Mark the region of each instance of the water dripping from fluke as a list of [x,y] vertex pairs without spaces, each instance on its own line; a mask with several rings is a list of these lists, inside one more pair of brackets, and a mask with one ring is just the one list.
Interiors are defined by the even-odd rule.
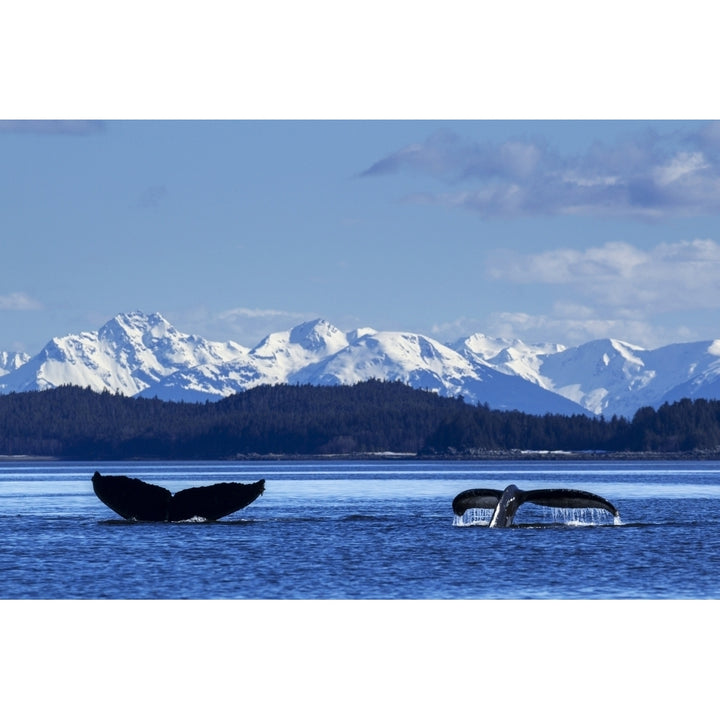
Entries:
[[492,517],[492,513],[484,509],[470,508],[461,515],[453,515],[453,526],[461,527],[480,526],[488,526]]
[[614,516],[604,509],[594,508],[551,508],[552,521],[555,523],[572,526],[594,526],[609,525],[608,520],[612,517],[613,525],[621,524],[619,518],[619,514]]
[[503,490],[495,489],[472,489],[461,492],[453,499],[454,525],[481,524],[474,517],[466,521],[466,514],[471,511],[480,510],[493,513],[487,526],[492,527],[511,527],[518,509],[526,503],[552,509],[556,522],[561,519],[563,524],[604,524],[603,520],[610,514],[615,518],[615,524],[619,524],[619,512],[609,501],[598,495],[585,491],[562,488],[555,488],[524,491],[512,483]]

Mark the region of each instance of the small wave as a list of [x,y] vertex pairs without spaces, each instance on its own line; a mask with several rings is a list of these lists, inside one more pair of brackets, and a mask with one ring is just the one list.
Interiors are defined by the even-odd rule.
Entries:
[[247,519],[236,519],[232,521],[225,521],[225,524],[229,524],[229,522],[240,523],[262,523],[279,524],[316,523],[333,521],[333,518],[302,516],[286,516],[278,515],[259,518]]
[[199,516],[194,516],[183,520],[173,521],[174,524],[203,523],[209,522],[206,518]]
[[453,518],[453,526],[456,527],[489,526],[490,522],[489,518],[481,518],[474,516],[466,517],[467,513],[460,517],[456,515]]

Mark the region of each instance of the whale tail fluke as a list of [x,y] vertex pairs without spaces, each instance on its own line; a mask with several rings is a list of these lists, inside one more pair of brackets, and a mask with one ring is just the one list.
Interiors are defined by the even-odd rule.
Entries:
[[452,507],[455,515],[461,517],[469,509],[490,509],[494,511],[490,523],[490,527],[506,527],[512,524],[516,512],[522,504],[528,502],[537,505],[560,508],[591,508],[604,510],[619,518],[619,513],[613,504],[600,496],[589,492],[570,489],[544,489],[525,491],[521,490],[514,485],[509,485],[505,490],[483,489],[472,489],[461,492],[453,500]]
[[167,520],[167,512],[172,493],[167,489],[137,479],[123,476],[102,475],[96,471],[92,478],[93,490],[99,499],[123,518],[147,521],[160,521]]
[[209,520],[216,520],[231,514],[247,506],[260,496],[264,490],[264,479],[248,484],[232,482],[186,489],[173,495],[168,489],[137,479],[124,476],[102,475],[96,471],[92,478],[93,489],[98,498],[111,509],[125,519],[141,521],[179,521],[199,517]]
[[529,502],[537,505],[561,508],[592,508],[605,510],[617,517],[619,514],[615,506],[601,496],[585,491],[566,489],[545,489],[543,490],[533,490],[525,492],[523,502]]
[[264,480],[260,480],[254,483],[247,484],[228,482],[214,484],[209,486],[190,488],[177,492],[170,501],[169,521],[187,520],[193,517],[200,517],[210,520],[215,520],[233,513],[247,506],[260,496],[264,491]]
[[454,499],[452,504],[454,515],[462,516],[467,510],[476,508],[481,509],[495,509],[504,492],[492,489],[471,489],[459,493]]

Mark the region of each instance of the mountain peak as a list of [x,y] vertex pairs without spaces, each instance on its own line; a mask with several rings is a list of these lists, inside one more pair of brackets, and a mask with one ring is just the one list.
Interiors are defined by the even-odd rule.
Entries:
[[174,330],[173,326],[159,313],[147,314],[141,311],[137,310],[131,312],[118,314],[99,329],[98,333],[100,338],[126,338],[130,337],[151,338],[158,338],[163,337]]
[[290,330],[272,333],[265,337],[251,352],[254,357],[264,360],[272,360],[278,362],[289,362],[288,368],[297,369],[300,364],[305,364],[337,352],[346,346],[348,342],[346,335],[327,321],[319,319],[297,325]]
[[344,333],[322,318],[297,325],[289,332],[289,342],[296,344],[311,352],[335,352],[348,344]]
[[349,343],[353,343],[365,336],[370,335],[374,335],[378,333],[375,329],[368,327],[361,327],[347,333],[346,336]]
[[158,312],[149,314],[137,310],[116,315],[99,329],[53,338],[35,357],[0,353],[0,393],[19,392],[71,385],[178,401],[216,400],[261,384],[293,383],[328,384],[353,384],[368,378],[397,379],[415,388],[432,389],[443,395],[462,396],[468,402],[538,414],[583,412],[630,417],[641,406],[657,406],[678,395],[695,398],[720,396],[720,340],[670,345],[650,351],[617,339],[597,339],[574,348],[494,338],[478,333],[448,346],[422,334],[357,329],[346,334],[321,317],[298,325],[289,330],[270,334],[252,350],[230,342],[213,342],[180,332]]
[[17,369],[27,362],[31,357],[25,353],[19,352],[14,352],[0,351],[0,376],[4,375]]

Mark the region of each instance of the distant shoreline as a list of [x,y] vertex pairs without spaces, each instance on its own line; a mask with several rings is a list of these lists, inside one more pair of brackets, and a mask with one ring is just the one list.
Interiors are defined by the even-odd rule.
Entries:
[[609,452],[589,451],[585,452],[565,451],[490,451],[484,452],[423,455],[407,453],[372,453],[309,455],[246,455],[226,459],[231,460],[256,461],[295,461],[304,460],[321,461],[325,460],[402,461],[456,461],[460,462],[477,461],[539,460],[544,461],[606,461],[695,460],[701,461],[720,460],[720,451],[658,452]]
[[201,458],[196,459],[164,457],[101,458],[71,458],[47,456],[19,455],[0,455],[0,462],[71,462],[104,463],[145,462],[159,463],[166,462],[256,462],[311,461],[315,462],[332,461],[420,461],[427,462],[510,461],[661,461],[720,461],[720,451],[652,452],[553,451],[510,450],[512,451],[478,451],[470,453],[453,453],[426,455],[388,452],[336,454],[244,454],[233,457]]
[[19,462],[28,461],[37,462],[46,461],[50,462],[55,461],[64,461],[63,458],[48,456],[18,455],[0,455],[0,462]]

